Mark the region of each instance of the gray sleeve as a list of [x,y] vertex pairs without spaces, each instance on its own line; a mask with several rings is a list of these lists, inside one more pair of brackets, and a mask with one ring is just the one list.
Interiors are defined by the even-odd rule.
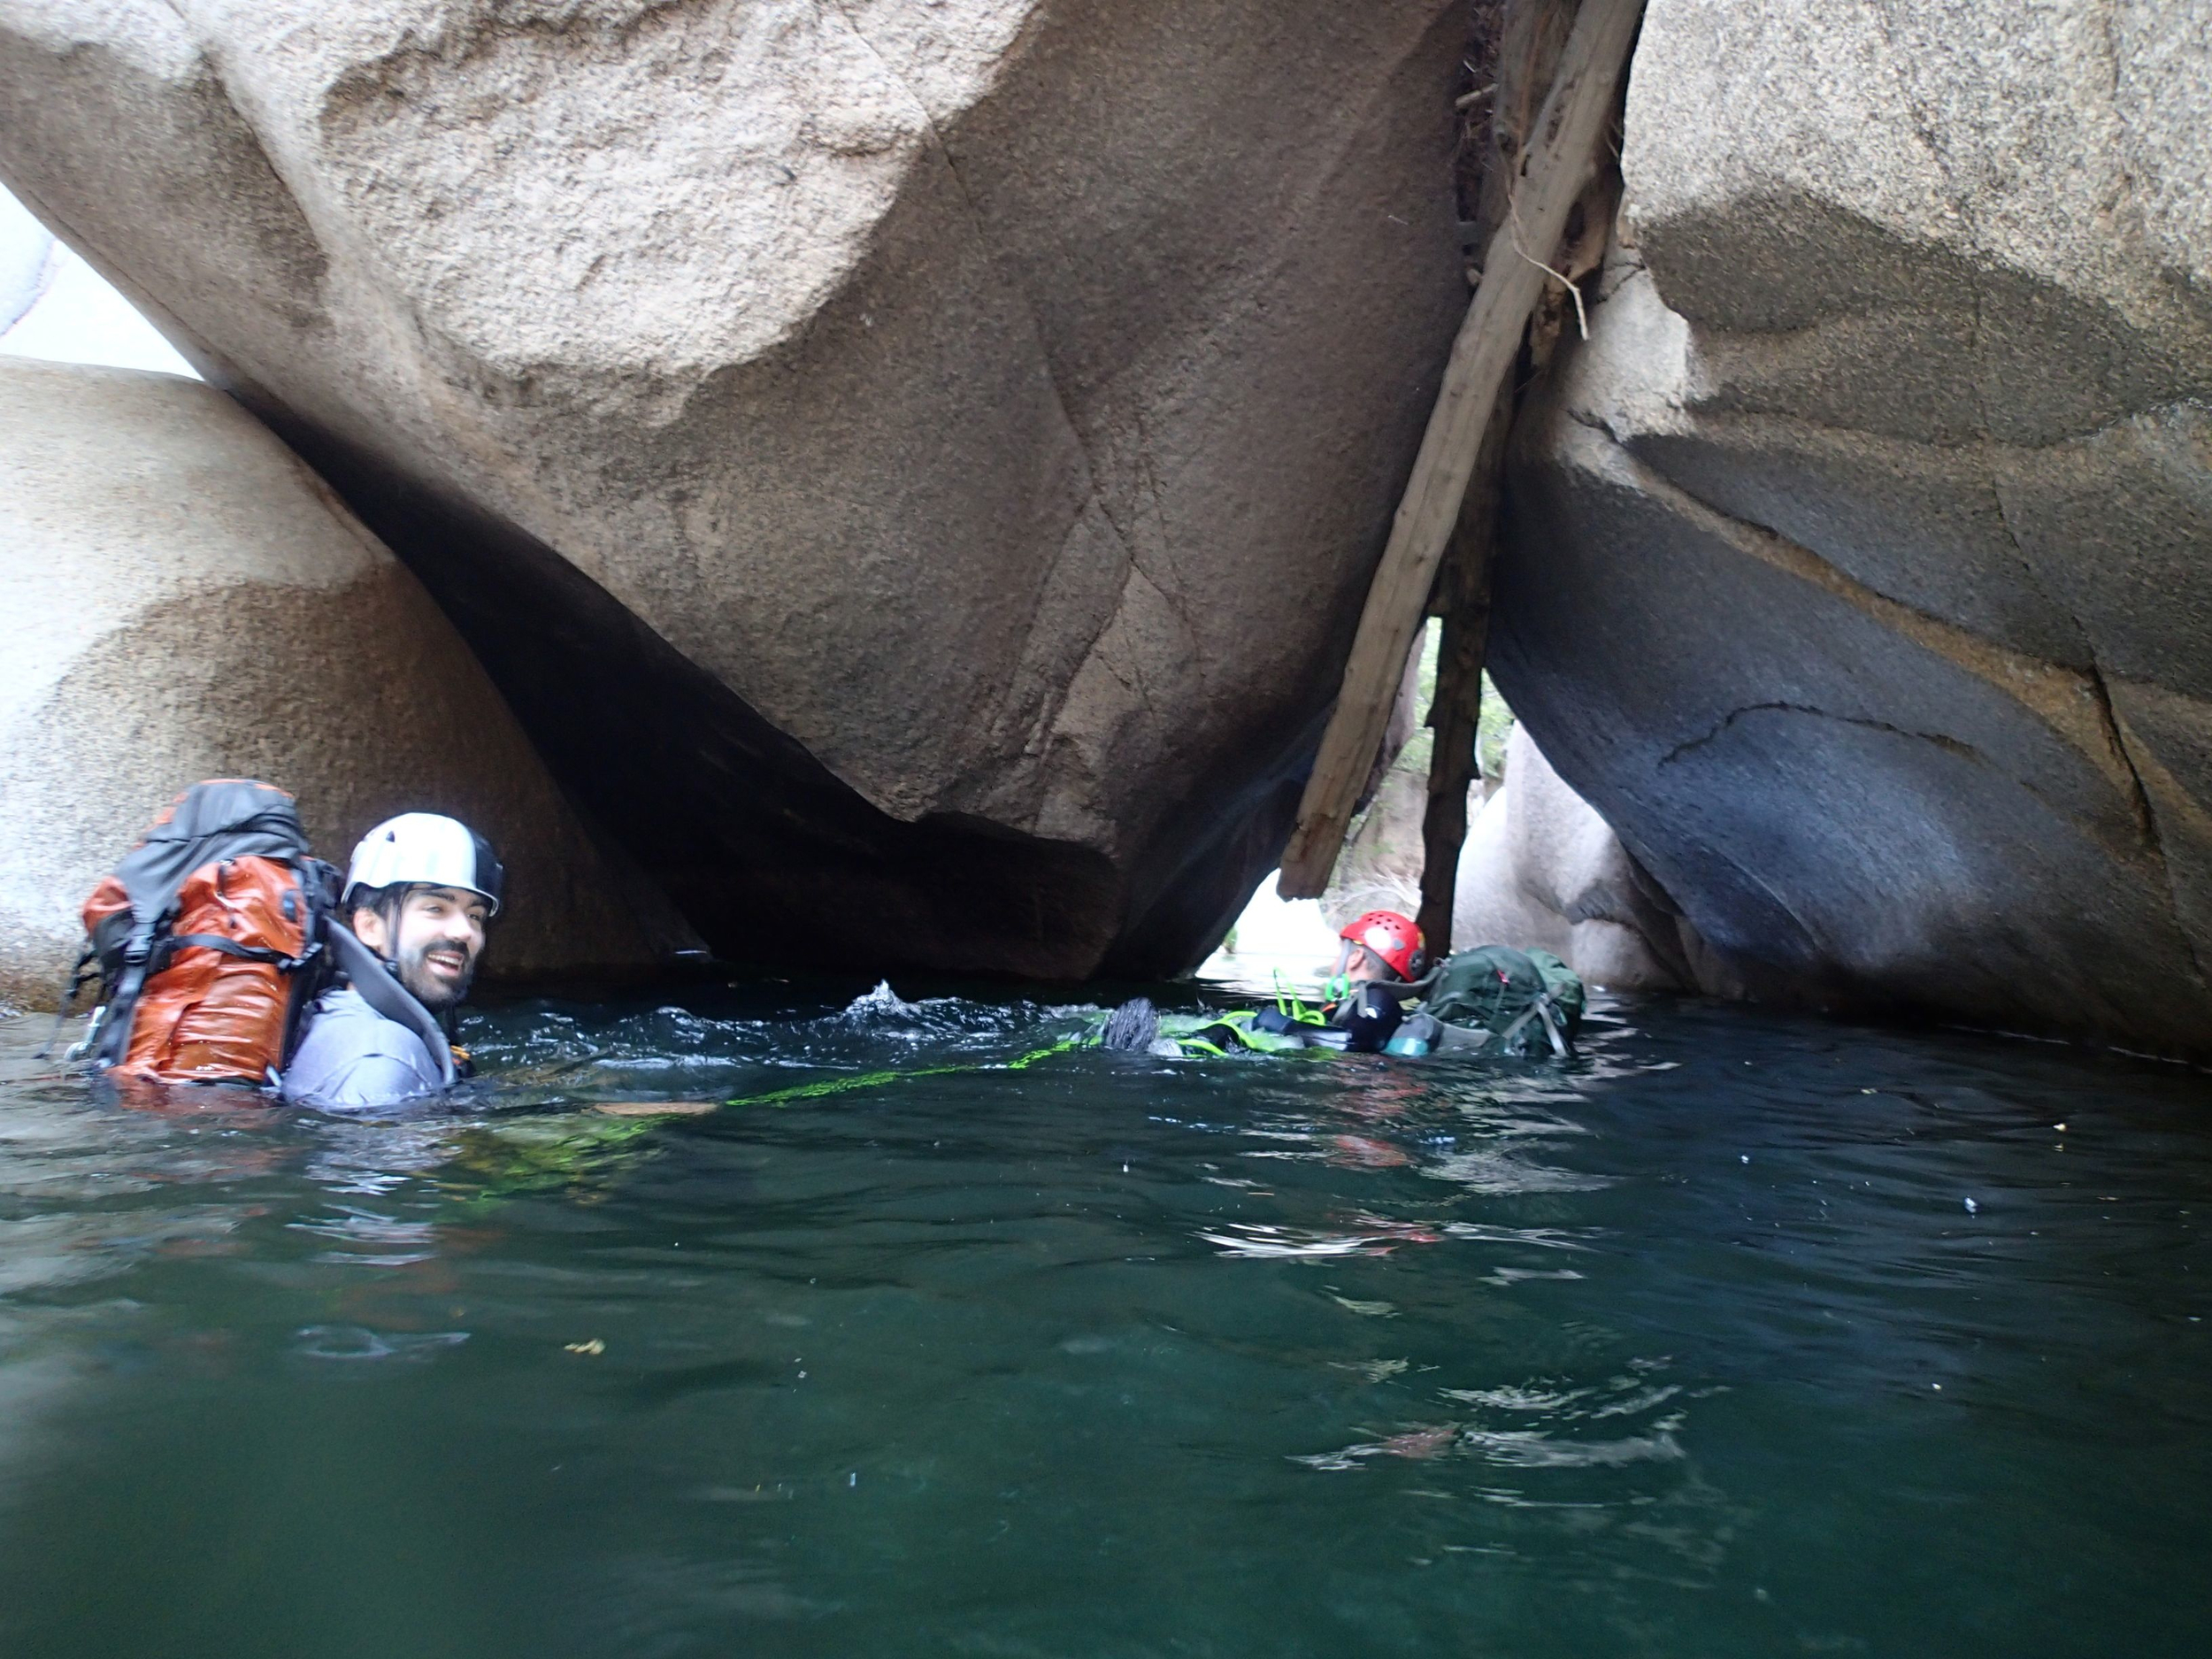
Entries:
[[379,1017],[321,1016],[314,1019],[280,1085],[285,1101],[325,1110],[359,1110],[424,1097],[441,1092],[444,1080],[418,1035]]
[[436,1093],[440,1084],[426,1080],[418,1066],[406,1059],[385,1054],[365,1054],[341,1063],[295,1085],[296,1071],[285,1074],[283,1094],[288,1102],[330,1110],[358,1109],[393,1103]]

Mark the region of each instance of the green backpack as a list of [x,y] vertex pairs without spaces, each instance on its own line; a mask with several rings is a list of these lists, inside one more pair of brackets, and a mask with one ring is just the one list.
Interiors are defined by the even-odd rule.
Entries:
[[1453,1042],[1448,1046],[1464,1052],[1470,1047],[1497,1053],[1529,1056],[1569,1054],[1586,1005],[1582,980],[1559,957],[1542,950],[1522,951],[1502,946],[1485,946],[1454,954],[1441,965],[1423,1010],[1448,1026],[1481,1033],[1476,1043]]

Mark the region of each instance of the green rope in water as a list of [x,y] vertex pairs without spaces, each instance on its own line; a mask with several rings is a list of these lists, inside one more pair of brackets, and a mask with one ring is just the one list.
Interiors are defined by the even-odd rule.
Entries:
[[898,1081],[928,1077],[1025,1070],[1039,1061],[1080,1046],[1081,1039],[1071,1038],[1004,1062],[979,1062],[928,1067],[888,1070],[821,1081],[727,1101],[728,1107],[779,1105],[799,1100],[819,1098]]

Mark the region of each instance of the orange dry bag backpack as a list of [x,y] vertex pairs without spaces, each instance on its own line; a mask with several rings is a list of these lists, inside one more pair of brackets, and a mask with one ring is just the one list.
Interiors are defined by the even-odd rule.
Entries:
[[311,856],[292,796],[264,783],[227,780],[198,783],[180,796],[88,899],[82,913],[88,938],[64,1003],[96,976],[102,1000],[80,1052],[105,1071],[157,1081],[273,1081],[288,1060],[307,1007],[332,979],[327,944],[338,894],[336,871]]

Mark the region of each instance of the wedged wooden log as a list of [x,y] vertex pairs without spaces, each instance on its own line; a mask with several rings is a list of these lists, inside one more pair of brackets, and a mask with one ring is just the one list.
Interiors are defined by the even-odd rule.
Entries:
[[1563,55],[1559,72],[1516,171],[1505,219],[1489,242],[1479,286],[1454,347],[1437,402],[1364,607],[1335,709],[1323,739],[1284,861],[1278,890],[1286,898],[1317,896],[1325,889],[1389,710],[1396,680],[1434,585],[1437,572],[1529,315],[1543,295],[1551,261],[1611,116],[1644,0],[1585,0]]
[[[1498,534],[1502,468],[1517,391],[1509,379],[1500,387],[1438,581],[1432,608],[1442,620],[1436,685],[1427,720],[1433,735],[1423,826],[1423,859],[1417,926],[1432,955],[1441,956],[1454,945],[1458,872],[1469,829],[1468,790],[1478,766],[1477,744],[1488,624],[1491,558]],[[1576,13],[1576,0],[1509,0],[1494,58],[1494,74],[1484,136],[1484,166],[1475,221],[1480,240],[1487,241],[1506,220],[1520,161],[1559,65]],[[1540,303],[1531,334],[1540,331],[1548,303]]]

